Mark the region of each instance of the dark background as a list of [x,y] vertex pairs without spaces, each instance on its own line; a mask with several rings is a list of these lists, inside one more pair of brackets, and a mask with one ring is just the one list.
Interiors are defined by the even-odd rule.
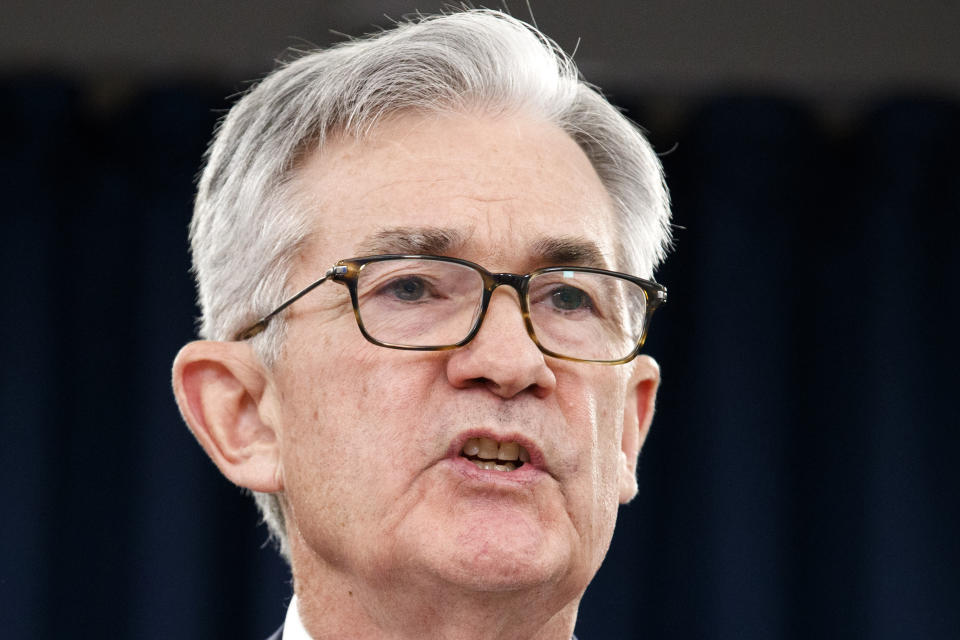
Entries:
[[[678,248],[657,277],[670,287],[670,302],[654,321],[648,350],[662,362],[664,380],[654,428],[641,458],[640,496],[623,510],[607,561],[584,600],[578,625],[580,638],[960,638],[960,503],[958,499],[958,250],[960,243],[960,5],[956,1],[811,3],[565,2],[534,1],[540,27],[576,54],[583,71],[645,128],[663,157],[675,203]],[[3,328],[0,398],[0,638],[264,638],[282,621],[290,588],[285,568],[265,543],[253,504],[219,476],[180,421],[169,388],[169,366],[179,346],[193,337],[195,310],[186,241],[195,174],[217,115],[286,48],[338,40],[328,29],[358,35],[413,9],[432,10],[440,3],[388,2],[6,2],[0,20],[0,68]],[[524,2],[509,3],[515,15],[528,16]]]

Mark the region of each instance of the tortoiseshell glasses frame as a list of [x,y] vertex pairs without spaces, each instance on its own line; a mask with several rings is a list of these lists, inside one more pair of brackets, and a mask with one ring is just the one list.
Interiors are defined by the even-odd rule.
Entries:
[[[468,344],[479,331],[493,293],[498,286],[507,285],[517,291],[525,327],[530,338],[544,354],[563,360],[615,365],[629,362],[637,356],[644,343],[653,312],[667,300],[667,289],[658,283],[620,272],[581,266],[560,266],[541,268],[526,274],[492,273],[477,264],[457,258],[429,255],[388,254],[340,260],[319,279],[302,289],[255,323],[238,333],[235,339],[239,341],[247,340],[261,333],[274,317],[329,279],[348,287],[356,322],[364,338],[375,345],[402,350],[439,351],[454,349]],[[368,265],[390,262],[383,269],[408,264],[413,266],[414,261],[446,269],[441,263],[458,266],[461,272],[465,267],[477,274],[482,282],[482,294],[478,300],[463,296],[473,316],[469,329],[463,337],[447,344],[409,344],[381,340],[369,333],[363,319],[362,308],[365,304],[358,290],[358,282]],[[579,357],[545,346],[538,337],[535,326],[542,321],[532,319],[530,311],[530,281],[542,280],[556,286],[548,292],[551,307],[560,318],[565,314],[580,311],[581,307],[566,308],[572,302],[592,310],[593,301],[573,279],[579,275],[592,281],[595,289],[625,291],[635,294],[640,291],[643,296],[641,325],[628,336],[629,342],[624,342],[624,352],[610,358]],[[421,299],[405,297],[422,293],[422,289],[408,289],[423,286],[420,275],[402,273],[400,285],[388,283],[392,301],[402,301],[402,309],[420,313],[416,306]],[[606,319],[607,324],[636,322],[637,318],[627,319],[630,310],[625,306]],[[568,322],[564,326],[576,327],[576,323]]]

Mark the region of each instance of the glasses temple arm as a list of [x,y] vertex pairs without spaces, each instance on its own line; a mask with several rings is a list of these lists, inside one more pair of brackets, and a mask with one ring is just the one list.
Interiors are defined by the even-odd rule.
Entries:
[[335,274],[336,269],[335,267],[328,270],[323,277],[309,285],[281,304],[281,305],[249,327],[238,334],[236,338],[237,341],[245,341],[259,334],[266,329],[267,325],[272,318],[284,310],[292,304],[311,291],[322,284]]

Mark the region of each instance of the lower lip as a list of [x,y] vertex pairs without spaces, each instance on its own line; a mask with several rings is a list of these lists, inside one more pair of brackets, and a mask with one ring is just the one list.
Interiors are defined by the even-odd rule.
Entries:
[[449,458],[444,461],[453,472],[474,482],[495,486],[528,486],[545,476],[545,472],[534,467],[529,462],[512,471],[502,471],[481,469],[465,457],[458,456],[453,458]]

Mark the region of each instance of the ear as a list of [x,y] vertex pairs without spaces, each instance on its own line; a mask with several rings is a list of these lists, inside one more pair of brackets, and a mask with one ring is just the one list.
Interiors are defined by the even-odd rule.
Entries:
[[235,484],[260,492],[277,492],[283,489],[277,433],[271,422],[266,400],[269,394],[268,375],[248,344],[239,342],[196,341],[188,344],[180,350],[173,364],[173,390],[183,418],[205,451],[224,475]]
[[660,370],[655,360],[646,355],[637,357],[633,364],[634,369],[627,386],[627,396],[625,405],[619,476],[620,496],[620,503],[624,504],[632,500],[638,490],[636,474],[639,453],[649,431],[654,412],[656,394],[660,380]]

